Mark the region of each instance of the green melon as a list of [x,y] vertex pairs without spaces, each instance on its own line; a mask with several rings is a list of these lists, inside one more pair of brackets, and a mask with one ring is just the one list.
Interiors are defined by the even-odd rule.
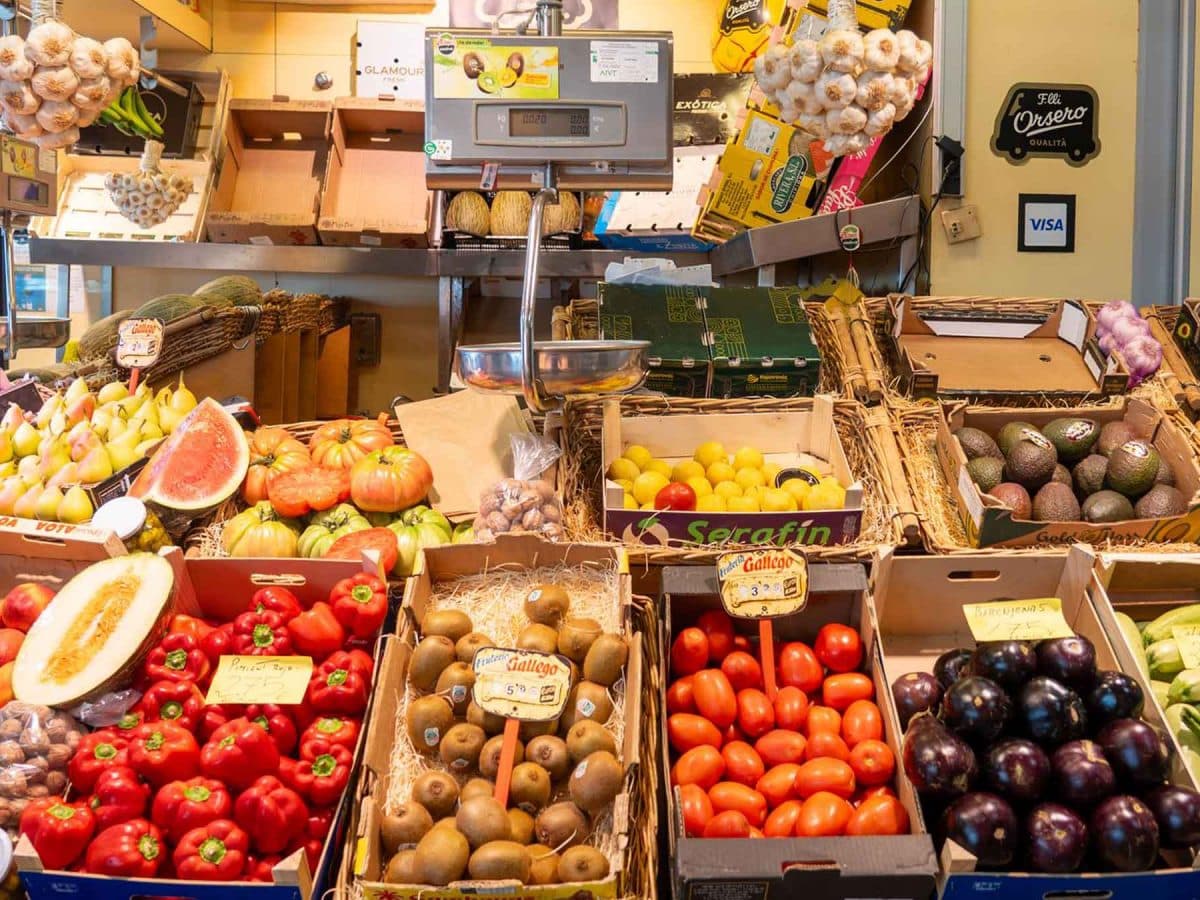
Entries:
[[262,292],[255,280],[245,275],[226,275],[213,280],[202,285],[193,292],[193,296],[201,296],[212,305],[221,308],[233,306],[259,306],[262,301]]
[[204,299],[196,296],[185,294],[167,294],[147,302],[133,312],[132,316],[136,318],[158,318],[166,324],[191,314],[208,305]]
[[132,310],[123,310],[100,320],[89,327],[79,339],[78,346],[80,359],[86,362],[104,357],[111,353],[118,343],[119,324],[132,314]]

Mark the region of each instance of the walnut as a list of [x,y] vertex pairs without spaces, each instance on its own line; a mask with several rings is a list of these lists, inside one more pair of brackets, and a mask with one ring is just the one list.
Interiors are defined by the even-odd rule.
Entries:
[[0,796],[12,798],[20,798],[26,796],[28,783],[24,774],[15,767],[10,767],[0,771]]
[[16,741],[10,739],[0,743],[0,766],[9,766],[25,762],[25,749]]
[[507,478],[499,482],[496,486],[497,493],[503,496],[514,496],[520,493],[524,486],[524,482],[514,478]]
[[540,479],[531,484],[537,491],[542,500],[548,502],[554,500],[556,496],[555,488],[548,480]]
[[67,721],[61,716],[53,716],[46,722],[45,729],[46,736],[52,744],[59,744],[64,742],[68,731],[70,727]]
[[562,511],[557,502],[546,502],[541,508],[542,518],[548,522],[561,522]]
[[0,723],[0,741],[16,740],[23,730],[23,726],[19,719],[15,718],[8,718]]
[[24,773],[29,783],[34,784],[43,782],[49,769],[49,764],[45,756],[36,756],[27,760],[24,764]]
[[510,520],[519,520],[525,509],[518,499],[506,499],[501,505],[500,512],[504,517]]
[[69,746],[64,743],[58,743],[51,746],[46,756],[47,761],[50,769],[57,770],[65,769],[73,753]]
[[42,755],[46,754],[49,750],[51,743],[44,731],[40,728],[28,728],[21,733],[19,740],[21,744],[25,749],[27,753]]
[[62,771],[52,771],[46,774],[45,785],[50,795],[61,795],[66,789],[68,779],[66,773]]
[[17,818],[12,809],[11,802],[5,799],[0,798],[0,827],[5,826],[10,824],[17,825]]
[[75,731],[70,731],[66,737],[66,744],[73,754],[81,742],[83,736],[81,732]]
[[483,496],[480,504],[479,513],[481,516],[485,516],[492,512],[497,511],[500,507],[502,499],[499,495],[493,492],[489,492]]
[[500,533],[509,532],[511,525],[511,520],[501,512],[494,512],[486,517],[486,528],[496,533]]
[[29,787],[28,792],[28,798],[31,799],[45,798],[50,796],[50,791],[46,785],[42,784],[34,784]]
[[563,534],[563,530],[561,525],[557,523],[548,523],[544,523],[541,533],[547,538],[553,541],[561,540]]
[[520,493],[518,500],[522,509],[526,511],[538,507],[542,501],[537,491],[531,488],[527,488]]
[[539,508],[531,508],[523,516],[521,520],[521,526],[527,530],[533,531],[539,529],[543,523],[543,517]]
[[10,807],[15,821],[19,821],[20,816],[24,811],[29,802],[26,797],[17,797],[10,800]]

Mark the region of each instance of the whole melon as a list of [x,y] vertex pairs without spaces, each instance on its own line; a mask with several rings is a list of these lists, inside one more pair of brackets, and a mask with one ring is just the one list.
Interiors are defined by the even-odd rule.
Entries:
[[453,196],[447,209],[445,226],[449,230],[484,237],[489,233],[491,213],[485,198],[477,192],[466,191]]
[[259,306],[262,301],[262,292],[255,280],[245,275],[225,275],[203,284],[193,292],[193,296],[198,297],[215,307],[224,308],[234,306]]
[[132,311],[124,310],[104,318],[96,322],[87,329],[79,339],[78,346],[80,359],[84,362],[102,358],[110,354],[117,345],[119,327],[120,323],[131,316]]
[[543,236],[579,231],[581,223],[581,208],[577,196],[570,192],[560,191],[558,195],[558,203],[545,208],[542,230]]
[[203,298],[186,294],[167,294],[147,302],[133,312],[132,316],[136,318],[157,318],[166,324],[191,314],[204,307],[206,303]]
[[524,236],[527,232],[532,211],[532,199],[528,193],[517,191],[505,191],[496,193],[491,210],[491,234],[499,236]]

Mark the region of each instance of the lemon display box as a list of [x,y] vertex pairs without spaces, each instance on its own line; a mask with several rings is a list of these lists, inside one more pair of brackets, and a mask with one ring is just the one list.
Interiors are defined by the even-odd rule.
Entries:
[[624,508],[624,488],[613,480],[604,480],[604,518],[607,535],[623,542],[671,546],[688,545],[769,545],[830,546],[854,542],[861,530],[863,517],[863,487],[853,477],[834,424],[832,399],[825,395],[815,396],[812,411],[796,412],[621,417],[619,403],[611,402],[605,405],[602,433],[602,456],[604,472],[628,445],[643,445],[653,456],[670,462],[691,459],[697,447],[710,440],[760,448],[766,461],[787,467],[811,466],[836,478],[846,491],[844,509],[789,512],[721,512],[630,510]]
[[716,288],[709,291],[704,312],[708,331],[708,341],[713,361],[713,378],[710,397],[729,398],[751,396],[811,396],[817,390],[821,369],[821,356],[814,340],[803,301],[810,291],[797,288]]

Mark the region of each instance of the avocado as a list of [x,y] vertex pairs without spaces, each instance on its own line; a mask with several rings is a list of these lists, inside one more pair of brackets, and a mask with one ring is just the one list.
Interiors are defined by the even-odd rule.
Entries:
[[1110,490],[1102,490],[1091,495],[1083,503],[1081,512],[1085,521],[1092,523],[1109,523],[1125,521],[1134,518],[1134,509],[1128,498],[1121,494]]
[[985,432],[979,429],[971,427],[964,427],[957,430],[954,434],[968,460],[983,457],[994,457],[1002,460],[1003,456],[995,441]]
[[1050,422],[1042,429],[1042,433],[1054,444],[1060,461],[1064,463],[1073,463],[1087,456],[1099,438],[1100,427],[1094,420],[1078,418],[1059,418]]
[[1057,456],[1053,445],[1037,431],[1025,431],[1017,442],[1013,444],[1007,456],[1007,461],[1005,466],[1006,480],[1020,484],[1030,491],[1036,491],[1052,479],[1057,463]]
[[1077,463],[1074,469],[1074,483],[1079,494],[1085,497],[1100,491],[1103,487],[1108,465],[1108,459],[1098,454],[1092,454]]
[[1002,460],[991,457],[979,457],[968,462],[967,471],[973,481],[983,493],[988,493],[1003,480],[1004,464]]
[[1138,436],[1132,427],[1123,421],[1107,422],[1102,428],[1095,448],[1096,452],[1107,457],[1117,447]]
[[1187,512],[1187,501],[1179,490],[1169,485],[1159,484],[1152,487],[1137,503],[1135,507],[1136,516],[1140,519],[1150,519],[1165,518],[1183,515]]
[[1012,446],[1021,438],[1026,431],[1037,431],[1036,427],[1030,423],[1018,420],[1006,423],[1000,430],[997,436],[997,443],[1002,453],[1007,456],[1011,450]]
[[1032,507],[1034,520],[1067,522],[1080,520],[1081,511],[1079,504],[1070,488],[1057,482],[1051,482],[1046,484],[1039,490],[1034,498]]
[[1132,439],[1111,450],[1106,480],[1109,487],[1129,497],[1137,497],[1145,493],[1153,486],[1159,469],[1160,457],[1157,451],[1148,441]]
[[1011,510],[1013,518],[1021,520],[1029,520],[1032,510],[1032,505],[1029,493],[1020,485],[1009,481],[998,485],[988,493],[1006,506]]
[[1176,482],[1173,470],[1169,464],[1160,456],[1159,468],[1155,478],[1155,484],[1161,484],[1171,486],[1175,486]]
[[1051,481],[1053,481],[1067,485],[1069,487],[1073,487],[1073,479],[1070,470],[1060,462],[1055,467],[1054,472],[1051,477]]

